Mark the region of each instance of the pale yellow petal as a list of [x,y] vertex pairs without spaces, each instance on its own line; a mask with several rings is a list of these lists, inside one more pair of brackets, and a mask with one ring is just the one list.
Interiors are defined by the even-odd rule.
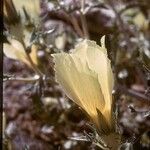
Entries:
[[110,60],[109,60],[107,55],[107,51],[105,47],[105,38],[104,36],[101,40],[101,43],[102,41],[101,47],[96,44],[96,42],[88,40],[84,40],[79,43],[75,48],[71,54],[62,53],[60,54],[55,54],[53,55],[55,64],[56,76],[56,78],[58,82],[63,88],[65,92],[68,96],[71,99],[81,107],[88,113],[97,125],[100,123],[98,118],[97,109],[101,112],[107,121],[108,124],[111,125],[112,105],[112,91],[114,82],[113,78],[113,74],[111,68]]
[[105,48],[105,36],[102,36],[101,40],[100,38],[101,47],[104,48]]
[[114,82],[113,78],[113,74],[111,68],[110,60],[109,60],[107,55],[107,51],[105,47],[105,37],[102,37],[101,42],[102,47],[98,46],[94,41],[85,40],[77,45],[75,51],[74,49],[74,54],[80,58],[83,63],[86,62],[91,70],[95,71],[98,77],[98,81],[101,86],[103,95],[105,100],[105,108],[102,110],[99,108],[97,109],[101,110],[103,114],[110,123],[111,114],[112,100],[112,93]]
[[87,64],[82,63],[81,59],[75,55],[71,54],[66,54],[62,53],[64,54],[55,54],[53,55],[55,64],[56,78],[57,82],[62,86],[65,92],[70,98],[87,112],[95,122],[97,125],[98,123],[98,118],[96,108],[98,108],[103,109],[103,108],[105,104],[102,93],[101,92],[101,88],[99,83],[97,74],[96,74],[89,69]]
[[[113,79],[112,72],[111,68],[110,61],[107,56],[107,50],[106,52],[102,51],[105,49],[100,47],[94,46],[95,41],[91,46],[91,40],[90,42],[86,41],[88,42],[87,55],[87,61],[90,68],[91,69],[95,71],[98,75],[98,80],[101,86],[102,91],[105,101],[105,107],[104,112],[101,113],[107,117],[105,118],[109,121],[111,116],[112,98],[112,90],[114,82]],[[107,111],[107,115],[105,114]]]
[[52,56],[54,57],[55,67],[55,74],[56,80],[63,88],[63,89],[68,97],[74,101],[80,106],[81,106],[81,104],[78,96],[77,95],[77,91],[75,91],[73,80],[72,75],[70,68],[70,63],[71,63],[69,59],[69,55],[65,53],[60,53],[62,54],[53,54]]
[[103,46],[101,47],[96,44],[96,42],[92,41],[86,40],[81,43],[77,45],[76,51],[73,53],[75,54],[79,57],[85,62],[87,61],[89,66],[91,70],[94,70],[100,77],[98,78],[102,78],[103,81],[106,82],[105,84],[107,87],[109,95],[111,95],[114,82],[113,77],[112,71],[111,68],[110,61],[107,56],[107,51],[105,47],[104,46],[104,36],[102,42],[102,44]]
[[9,39],[9,43],[16,49],[18,50],[18,52],[26,54],[25,53],[24,48],[22,44],[18,41],[14,39]]

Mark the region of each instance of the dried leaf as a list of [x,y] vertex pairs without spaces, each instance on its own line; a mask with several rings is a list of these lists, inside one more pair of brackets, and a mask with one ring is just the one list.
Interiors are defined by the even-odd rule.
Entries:
[[[27,55],[22,44],[18,41],[14,39],[11,39],[9,40],[10,44],[6,43],[4,43],[4,48],[3,50],[5,55],[10,58],[13,59],[22,61],[28,65],[28,66],[32,66],[31,65],[27,57]],[[32,60],[35,65],[38,65],[37,52],[37,47],[34,45],[32,45],[31,49],[31,53],[29,54]]]
[[22,8],[24,7],[26,11],[33,21],[34,20],[36,22],[40,21],[39,20],[40,8],[40,0],[13,0],[15,7],[18,13],[19,12],[21,16],[21,17],[23,20],[24,22],[25,20],[25,16]]

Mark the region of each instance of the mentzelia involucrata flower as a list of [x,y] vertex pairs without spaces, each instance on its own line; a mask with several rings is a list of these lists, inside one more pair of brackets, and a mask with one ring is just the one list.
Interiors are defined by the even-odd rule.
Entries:
[[105,131],[106,133],[111,130],[112,130],[113,126],[112,107],[112,91],[114,83],[113,75],[111,67],[110,61],[107,56],[107,51],[104,43],[106,38],[102,37],[101,42],[101,47],[97,45],[94,41],[86,40],[81,41],[70,54],[62,52],[63,53],[53,54],[55,66],[55,73],[57,82],[61,85],[65,92],[67,96],[83,109],[89,115],[92,120],[101,131]]

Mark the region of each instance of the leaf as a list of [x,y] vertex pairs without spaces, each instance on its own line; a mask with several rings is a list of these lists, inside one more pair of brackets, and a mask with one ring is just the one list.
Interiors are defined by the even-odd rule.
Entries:
[[32,60],[35,65],[38,65],[38,61],[37,52],[38,49],[36,45],[34,43],[31,47],[31,53],[29,54]]
[[4,43],[4,47],[3,51],[4,49],[4,54],[8,57],[14,59],[18,59],[16,60],[21,59],[25,59],[26,55],[25,54],[24,49],[22,45],[19,41],[12,39],[8,41],[10,42],[10,44]]
[[[22,44],[18,41],[14,39],[9,39],[10,44],[6,43],[4,43],[4,48],[3,50],[5,55],[9,58],[22,61],[27,64],[27,65],[31,67],[31,65],[27,57],[27,55]],[[34,45],[32,45],[31,49],[31,53],[29,54],[32,60],[35,65],[38,65],[37,52],[37,47]]]
[[25,15],[23,11],[23,7],[24,7],[26,11],[31,18],[33,20],[37,23],[39,22],[40,6],[40,0],[13,0],[15,7],[17,11],[18,12],[19,12],[24,23],[25,21]]

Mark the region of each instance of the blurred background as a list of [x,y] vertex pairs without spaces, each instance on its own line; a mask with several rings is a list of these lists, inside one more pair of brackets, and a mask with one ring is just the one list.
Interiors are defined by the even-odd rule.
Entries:
[[[3,0],[4,18],[4,44],[9,42],[10,35],[19,41],[24,40],[25,50],[27,54],[31,53],[31,45],[36,45],[36,54],[38,65],[33,67],[35,71],[28,65],[19,59],[14,60],[12,56],[8,57],[4,53],[3,60],[3,116],[3,146],[4,150],[79,150],[85,149],[88,150],[94,150],[99,149],[88,142],[75,140],[71,140],[70,137],[79,137],[83,135],[83,131],[90,132],[89,127],[85,124],[90,121],[80,108],[66,97],[59,85],[55,82],[52,57],[49,54],[63,52],[69,52],[81,38],[88,38],[95,41],[100,45],[100,38],[106,34],[106,46],[108,50],[108,57],[110,58],[115,78],[115,85],[113,94],[118,114],[118,124],[126,140],[134,142],[134,150],[146,150],[150,149],[150,1],[148,0],[92,0],[14,0]],[[39,79],[37,73],[41,75]]]

